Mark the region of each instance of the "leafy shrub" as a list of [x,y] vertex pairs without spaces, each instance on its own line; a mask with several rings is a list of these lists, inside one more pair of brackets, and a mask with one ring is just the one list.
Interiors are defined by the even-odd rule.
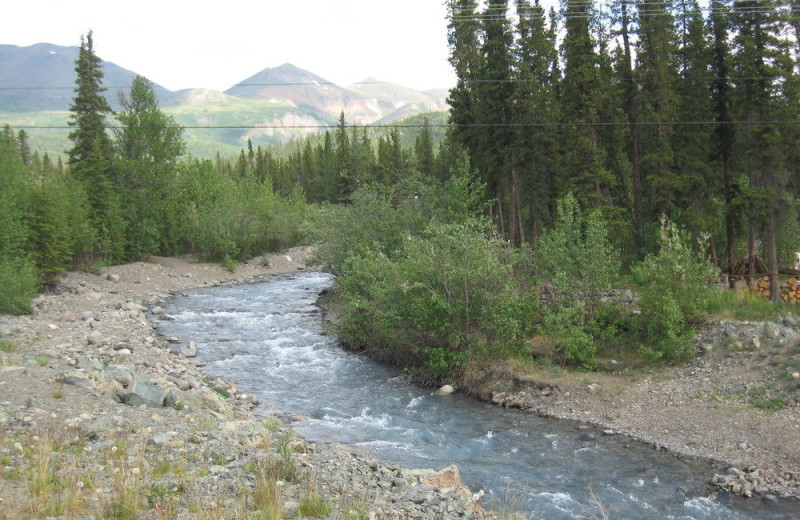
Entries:
[[39,281],[37,273],[32,261],[24,257],[14,259],[0,259],[0,313],[25,314],[31,312],[31,299],[36,296],[39,288]]
[[619,282],[620,261],[618,252],[609,242],[605,225],[596,213],[582,213],[576,199],[571,194],[558,201],[557,216],[553,226],[544,232],[537,242],[535,264],[538,270],[541,282],[547,286],[549,303],[543,310],[542,333],[561,346],[561,354],[565,361],[585,369],[596,369],[597,337],[602,330],[597,320],[598,316],[608,304],[603,299],[610,289]]
[[403,250],[405,237],[421,235],[431,224],[459,224],[470,220],[475,225],[489,227],[488,222],[475,217],[483,207],[482,203],[485,186],[476,180],[467,163],[461,162],[448,181],[439,183],[418,174],[408,175],[395,184],[390,186],[375,183],[363,185],[352,194],[350,205],[343,207],[325,207],[319,235],[322,239],[316,259],[329,265],[334,273],[339,274],[350,255],[370,250],[392,257]]
[[632,279],[641,298],[641,314],[638,320],[638,328],[644,342],[642,353],[648,358],[670,362],[675,362],[686,358],[694,351],[687,341],[691,326],[706,317],[711,297],[715,291],[712,282],[717,273],[713,265],[691,249],[689,237],[672,223],[665,221],[662,226],[661,247],[658,254],[650,255],[632,269]]
[[370,250],[352,256],[346,263],[338,282],[341,294],[347,306],[341,328],[341,338],[359,348],[370,349],[379,357],[395,363],[419,368],[418,374],[428,380],[438,380],[460,370],[465,362],[479,353],[482,346],[488,344],[507,345],[519,341],[524,327],[520,322],[519,307],[527,304],[516,296],[504,250],[505,244],[497,240],[488,240],[482,232],[468,225],[433,225],[429,231],[418,237],[407,237],[395,258]]
[[270,185],[252,177],[234,179],[215,170],[209,161],[188,164],[181,188],[181,195],[184,219],[184,246],[213,260],[221,260],[227,256],[234,259],[245,259],[270,250],[274,250],[298,244],[303,240],[302,226],[307,210],[301,193],[297,190],[289,197],[282,197],[274,193]]

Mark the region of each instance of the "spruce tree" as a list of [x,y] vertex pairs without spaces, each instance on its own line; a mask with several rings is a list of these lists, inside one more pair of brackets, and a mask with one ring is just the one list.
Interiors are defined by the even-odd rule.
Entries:
[[511,120],[516,126],[511,157],[513,172],[519,172],[520,190],[525,193],[527,224],[530,240],[535,239],[549,222],[552,214],[552,203],[555,199],[555,176],[557,168],[557,131],[549,124],[558,120],[557,75],[552,66],[558,59],[556,45],[555,22],[549,24],[544,10],[537,1],[533,6],[528,0],[517,0],[518,38],[514,56],[515,81],[514,106]]
[[571,191],[584,207],[605,205],[610,186],[615,183],[614,176],[604,168],[606,157],[600,142],[599,127],[602,100],[606,97],[600,92],[607,80],[600,75],[599,59],[590,27],[596,22],[596,14],[591,3],[584,0],[564,0],[562,10],[566,31],[561,48],[564,65],[564,76],[560,86],[560,104],[561,118],[564,124],[562,135],[561,165],[558,184],[559,192],[565,194]]
[[646,172],[643,181],[649,203],[645,207],[645,213],[673,215],[676,205],[676,200],[687,188],[685,181],[675,170],[675,160],[672,139],[677,110],[677,94],[675,89],[678,81],[676,62],[677,49],[674,35],[670,1],[654,0],[639,0],[639,42],[637,50],[636,76],[639,86],[639,114],[642,122],[647,124],[641,129],[642,141],[642,171]]
[[792,44],[785,36],[788,32],[785,14],[774,0],[740,0],[733,3],[734,40],[735,118],[745,123],[740,135],[738,163],[747,179],[747,189],[740,196],[750,218],[748,244],[751,259],[754,253],[757,232],[763,228],[772,298],[779,299],[777,242],[780,234],[779,216],[788,174],[787,155],[789,149],[796,145],[794,131],[779,122],[797,117],[797,98],[785,88],[792,80],[794,65],[790,51]]
[[678,0],[676,7],[676,21],[678,33],[677,59],[679,72],[679,80],[674,88],[677,96],[676,119],[681,123],[673,129],[672,146],[674,153],[674,168],[684,187],[677,195],[674,203],[681,213],[680,217],[695,234],[710,232],[715,225],[710,219],[713,209],[710,204],[718,198],[708,194],[722,194],[716,187],[722,185],[721,179],[713,175],[709,159],[711,154],[710,145],[713,127],[705,123],[712,119],[711,75],[709,65],[711,61],[711,49],[708,43],[705,24],[699,5],[696,0]]
[[725,0],[711,0],[709,23],[711,31],[711,86],[713,119],[715,123],[711,143],[710,157],[717,166],[721,178],[722,198],[724,205],[725,253],[727,267],[731,266],[735,258],[736,220],[733,204],[736,187],[733,176],[732,165],[735,134],[735,128],[732,122],[732,91],[730,76],[731,59],[728,28],[731,11]]
[[97,242],[91,255],[101,261],[117,261],[122,259],[124,247],[124,232],[118,192],[113,182],[113,148],[111,140],[106,131],[106,119],[113,112],[103,94],[101,61],[94,52],[93,36],[91,31],[82,39],[75,69],[77,75],[74,100],[70,108],[71,114],[69,125],[75,128],[68,134],[74,145],[68,152],[68,165],[71,176],[81,182],[89,200],[91,222],[97,236]]

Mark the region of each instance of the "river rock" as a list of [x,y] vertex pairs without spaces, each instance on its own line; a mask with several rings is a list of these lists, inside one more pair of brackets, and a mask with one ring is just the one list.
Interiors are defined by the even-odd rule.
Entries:
[[438,389],[435,393],[435,395],[440,396],[444,396],[453,394],[455,391],[454,387],[450,385],[444,385]]
[[196,357],[198,354],[197,344],[191,340],[188,345],[180,350],[180,354],[184,357],[191,358]]
[[115,364],[111,364],[103,369],[104,374],[109,378],[120,383],[125,388],[131,387],[135,379],[133,372],[125,366]]
[[109,274],[105,277],[108,281],[116,283],[120,281],[120,276],[117,274]]
[[425,478],[425,482],[426,482],[440,489],[461,487],[462,485],[459,468],[455,465],[452,465],[439,471],[431,474]]
[[155,407],[162,407],[168,395],[167,391],[152,383],[147,381],[140,381],[138,380],[133,383],[130,393],[124,399],[125,404],[133,406],[138,406],[142,404]]
[[77,360],[77,368],[88,371],[101,371],[103,367],[96,359],[89,357],[85,355],[80,355]]
[[87,340],[88,344],[93,345],[100,345],[104,342],[103,334],[96,330],[91,332],[87,336]]

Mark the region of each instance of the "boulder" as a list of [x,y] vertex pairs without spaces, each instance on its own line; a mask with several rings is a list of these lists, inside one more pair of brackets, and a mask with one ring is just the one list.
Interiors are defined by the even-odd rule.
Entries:
[[424,481],[440,489],[447,488],[452,488],[461,487],[462,485],[459,468],[456,465],[452,465],[448,467],[433,473],[426,477]]
[[168,392],[151,382],[136,380],[133,384],[128,395],[124,399],[125,404],[133,406],[138,406],[143,404],[148,406],[159,407],[163,407],[165,401],[168,396]]
[[120,383],[125,388],[129,388],[134,383],[135,377],[132,371],[126,367],[121,365],[112,364],[103,369],[103,373],[109,378]]
[[455,391],[454,387],[450,385],[444,385],[438,389],[435,393],[435,395],[440,396],[444,396],[453,394]]

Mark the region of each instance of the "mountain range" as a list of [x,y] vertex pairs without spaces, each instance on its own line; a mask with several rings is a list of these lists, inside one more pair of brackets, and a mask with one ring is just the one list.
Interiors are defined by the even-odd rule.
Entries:
[[[351,86],[339,86],[316,75],[287,63],[278,67],[265,69],[222,92],[200,88],[171,91],[154,83],[154,87],[161,109],[186,128],[186,140],[191,153],[200,157],[236,151],[250,139],[256,144],[275,144],[300,135],[315,132],[313,127],[335,125],[342,111],[348,124],[390,124],[421,113],[431,113],[438,121],[447,109],[447,90],[420,91],[370,78]],[[65,126],[74,94],[75,64],[80,48],[41,43],[26,47],[0,44],[0,126],[8,124],[12,127]],[[117,92],[128,89],[137,73],[103,60],[105,94],[114,110],[120,109]],[[27,128],[33,147],[44,151],[60,153],[68,147],[67,130],[55,128],[40,132],[33,128]]]

